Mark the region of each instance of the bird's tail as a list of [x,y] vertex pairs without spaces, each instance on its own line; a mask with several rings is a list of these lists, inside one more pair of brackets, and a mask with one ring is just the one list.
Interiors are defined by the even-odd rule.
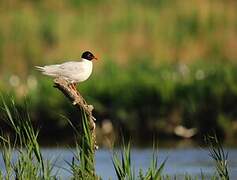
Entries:
[[45,70],[45,68],[41,66],[35,66],[35,68],[39,71],[44,72]]
[[57,65],[53,65],[49,66],[42,66],[44,67],[40,66],[35,66],[35,68],[43,74],[46,75],[51,76],[55,77],[53,76],[57,76],[57,73],[55,73],[55,66]]

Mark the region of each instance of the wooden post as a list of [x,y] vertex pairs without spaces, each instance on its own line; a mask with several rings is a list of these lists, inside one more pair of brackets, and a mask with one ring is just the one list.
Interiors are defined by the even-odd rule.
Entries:
[[95,119],[92,114],[92,110],[94,109],[92,105],[88,105],[84,99],[78,91],[71,88],[66,80],[62,78],[58,78],[54,79],[54,87],[58,89],[71,101],[73,105],[79,109],[81,111],[82,109],[86,113],[88,121],[89,121],[89,125],[92,137],[92,141],[94,148],[94,150],[98,149],[98,147],[96,144],[96,138],[95,127],[96,129]]

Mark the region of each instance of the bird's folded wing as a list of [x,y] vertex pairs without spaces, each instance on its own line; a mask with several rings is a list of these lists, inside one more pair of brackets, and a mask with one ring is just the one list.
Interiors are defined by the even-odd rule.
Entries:
[[69,76],[69,77],[73,74],[79,74],[84,72],[84,67],[82,63],[78,62],[67,62],[65,63],[64,63],[60,65],[56,68],[54,69],[54,73],[58,75]]

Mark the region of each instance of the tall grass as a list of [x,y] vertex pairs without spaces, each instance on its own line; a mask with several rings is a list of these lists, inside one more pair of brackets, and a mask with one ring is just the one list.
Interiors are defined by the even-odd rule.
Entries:
[[113,163],[114,168],[118,179],[135,180],[135,179],[148,180],[154,179],[155,180],[162,179],[163,175],[163,172],[167,158],[159,165],[158,164],[158,155],[159,154],[155,153],[155,149],[153,149],[153,155],[151,161],[150,168],[149,166],[147,170],[144,174],[143,169],[141,169],[140,168],[139,173],[137,176],[135,173],[135,168],[132,164],[131,157],[131,153],[130,144],[129,144],[126,146],[124,145],[122,150],[120,156],[115,152],[112,157]]
[[[57,174],[53,174],[54,164],[48,160],[44,159],[43,158],[37,139],[39,131],[35,131],[32,125],[29,114],[27,109],[18,109],[13,100],[9,106],[3,99],[3,107],[2,109],[5,113],[5,119],[11,128],[13,132],[13,137],[8,137],[0,136],[1,143],[2,147],[2,155],[5,167],[5,174],[4,170],[0,170],[0,175],[6,179],[17,179],[21,180],[28,179],[43,179],[47,180],[52,179],[58,179]],[[75,143],[76,141],[76,151],[73,155],[72,161],[66,163],[69,165],[72,175],[72,179],[99,179],[95,173],[95,153],[94,146],[92,141],[92,137],[85,112],[81,110],[81,115],[80,126],[75,126],[69,121],[76,136]],[[18,158],[14,159],[14,154]]]
[[[166,162],[168,158],[167,158],[162,162],[158,166],[158,157],[156,153],[153,153],[150,166],[144,174],[142,168],[136,176],[135,172],[135,168],[132,164],[131,157],[131,153],[130,144],[127,144],[129,145],[123,147],[120,157],[115,153],[113,156],[113,165],[118,179],[121,180],[133,180],[137,179],[142,180],[155,180],[168,179],[166,180],[175,179],[179,179],[179,176],[175,175],[173,177],[164,173],[163,171],[165,167]],[[215,180],[219,179],[224,180],[229,180],[230,178],[229,174],[228,159],[228,153],[225,152],[220,142],[216,136],[206,136],[205,140],[208,147],[210,157],[212,158],[214,162],[216,167],[216,171],[217,175],[215,174],[211,175],[211,177],[206,178],[202,171],[200,172],[200,176],[199,176],[202,180],[209,179]],[[184,173],[182,178],[186,180],[199,179],[198,176],[193,176],[187,173]]]
[[[20,110],[16,106],[13,100],[9,107],[3,99],[3,110],[6,116],[5,115],[6,120],[14,133],[12,138],[8,136],[7,137],[1,136],[1,144],[3,148],[2,151],[2,155],[4,162],[6,174],[1,170],[2,176],[7,179],[18,179],[22,180],[27,179],[51,179],[57,177],[51,174],[53,169],[53,167],[48,161],[44,161],[42,155],[39,144],[38,145],[37,139],[39,131],[34,131],[27,109]],[[13,159],[15,153],[18,158]]]
[[[201,62],[193,64],[168,64],[157,67],[151,63],[147,63],[151,59],[142,59],[127,67],[121,66],[111,61],[107,61],[100,71],[96,73],[86,82],[79,85],[80,92],[96,107],[95,111],[98,121],[105,119],[110,119],[113,124],[132,134],[134,139],[138,139],[144,142],[144,137],[151,136],[151,140],[154,133],[158,133],[159,137],[173,137],[174,127],[180,124],[189,128],[193,127],[198,129],[196,137],[202,140],[202,135],[208,133],[213,129],[217,129],[217,134],[223,138],[228,137],[228,140],[235,139],[234,121],[237,114],[235,103],[237,99],[237,92],[236,79],[237,75],[236,70],[237,66],[230,63],[221,63],[209,64],[206,62]],[[38,87],[28,93],[31,100],[31,105],[30,110],[34,118],[33,120],[60,131],[60,133],[66,132],[70,128],[62,120],[58,120],[54,114],[49,111],[56,108],[60,113],[65,114],[72,119],[76,119],[78,115],[70,108],[60,94],[54,93],[54,89],[51,86],[51,81],[44,77],[38,79]],[[42,130],[45,134],[49,133],[43,126]],[[22,106],[22,99],[18,99],[18,104]],[[17,92],[12,93],[17,97]],[[47,106],[42,106],[42,104],[47,104]],[[141,128],[146,131],[140,131]],[[41,94],[40,98],[37,94]]]
[[174,0],[165,1],[163,0],[157,2],[153,0],[145,1],[122,0],[114,2],[106,0],[92,0],[88,1],[76,0],[53,2],[49,3],[45,0],[39,2],[29,1],[23,4],[20,0],[13,3],[6,1],[1,2],[2,11],[0,15],[0,22],[5,25],[1,27],[0,34],[0,61],[2,69],[7,75],[10,72],[26,77],[31,70],[32,65],[44,62],[49,63],[55,62],[63,58],[77,58],[82,50],[87,49],[92,49],[100,54],[103,59],[112,59],[120,63],[126,63],[140,57],[146,57],[158,64],[161,62],[192,62],[201,59],[214,62],[216,61],[229,60],[236,61],[236,55],[235,51],[236,43],[236,1],[230,1],[187,1],[184,6],[182,1]]
[[126,148],[124,145],[124,148],[122,152],[121,153],[121,162],[116,152],[113,156],[113,165],[116,172],[117,178],[120,179],[134,180],[135,178],[135,169],[133,169],[131,162],[131,157],[130,146],[129,144]]
[[[22,180],[27,179],[43,179],[48,180],[61,178],[53,172],[55,165],[49,160],[43,158],[40,147],[37,141],[39,131],[35,131],[33,127],[27,110],[23,110],[16,107],[16,106],[13,100],[9,106],[4,100],[2,109],[5,113],[5,119],[9,124],[13,132],[14,136],[0,136],[2,158],[5,168],[0,170],[0,179],[18,179]],[[69,165],[72,176],[69,178],[76,179],[101,179],[96,174],[95,169],[94,148],[86,114],[81,111],[81,127],[76,127],[70,122],[76,135],[76,150],[71,161],[66,163],[65,165]],[[112,156],[112,161],[117,178],[121,180],[133,180],[138,179],[142,180],[173,179],[177,179],[178,176],[171,177],[170,175],[164,173],[165,164],[167,163],[167,158],[159,164],[158,161],[158,154],[154,152],[151,161],[150,167],[145,171],[142,169],[136,174],[132,159],[130,144],[128,146],[124,146],[120,155],[115,152]],[[216,170],[217,174],[212,175],[211,179],[217,179],[228,180],[230,179],[228,163],[228,153],[226,153],[217,138],[208,136],[206,140],[209,150],[210,156],[213,160],[216,166]],[[184,174],[184,178],[189,180],[198,178],[188,174]],[[206,179],[204,174],[201,171],[200,175],[201,179]]]
[[[169,116],[178,116],[179,123],[191,127],[196,126],[202,135],[211,128],[206,126],[206,121],[211,121],[222,135],[235,138],[234,130],[228,132],[237,113],[234,103],[237,99],[236,76],[236,61],[237,57],[236,48],[237,36],[236,25],[237,15],[236,11],[237,1],[208,0],[204,1],[187,1],[184,6],[182,1],[177,0],[159,1],[150,0],[146,1],[122,0],[111,1],[105,0],[73,0],[47,3],[49,2],[45,0],[39,2],[31,1],[24,3],[17,1],[13,3],[6,1],[0,2],[2,9],[0,16],[0,23],[5,25],[0,28],[0,89],[6,91],[10,88],[22,104],[22,99],[27,93],[34,101],[34,118],[39,117],[37,113],[44,114],[45,123],[52,124],[59,129],[63,122],[55,121],[55,117],[48,112],[49,108],[41,105],[46,103],[63,112],[71,114],[69,109],[62,102],[62,98],[51,89],[48,81],[38,79],[31,68],[35,65],[57,63],[70,59],[77,59],[83,50],[88,49],[99,54],[101,60],[96,66],[92,82],[87,85],[82,85],[83,94],[90,97],[99,108],[96,108],[99,116],[108,115],[107,119],[115,119],[114,121],[123,124],[127,131],[133,131],[132,125],[138,122],[135,129],[139,129],[145,123],[141,120],[147,117],[146,121],[152,126],[146,125],[146,130],[150,133],[163,130]],[[161,133],[171,137],[172,128]],[[221,63],[215,71],[216,62]],[[205,107],[209,102],[213,104],[209,107]],[[225,62],[234,62],[227,66]],[[106,65],[109,60],[114,63]],[[210,117],[201,116],[207,113]],[[43,97],[36,96],[39,92]],[[48,99],[51,95],[55,98]],[[149,64],[154,68],[148,68]]]
[[72,126],[76,135],[76,152],[75,152],[73,157],[71,163],[68,163],[70,166],[73,176],[73,179],[98,179],[100,178],[96,176],[95,171],[95,151],[92,139],[92,136],[91,131],[89,127],[88,120],[87,116],[83,110],[81,108],[81,118],[80,122],[81,126],[79,128],[75,127],[72,123],[70,123]]
[[220,178],[221,179],[228,180],[230,179],[229,174],[228,157],[228,153],[225,152],[223,148],[216,135],[212,136],[207,136],[206,135],[205,140],[208,146],[209,152],[211,157],[214,161],[216,166],[216,170]]

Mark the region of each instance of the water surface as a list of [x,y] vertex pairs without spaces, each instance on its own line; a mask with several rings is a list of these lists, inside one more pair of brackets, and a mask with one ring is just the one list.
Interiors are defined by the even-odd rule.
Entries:
[[[195,176],[200,176],[201,172],[208,176],[212,175],[215,171],[214,163],[208,155],[208,151],[200,148],[187,148],[171,149],[167,149],[161,148],[158,152],[158,158],[160,163],[168,156],[168,159],[165,166],[164,173],[172,176],[177,175],[180,177],[186,173]],[[69,171],[70,168],[65,161],[69,162],[72,160],[74,149],[60,148],[44,148],[42,151],[44,158],[51,159],[51,161],[55,162],[55,166],[54,172],[56,173],[64,179],[68,179],[71,175]],[[96,170],[98,175],[105,179],[109,179],[109,177],[116,179],[115,171],[114,171],[111,158],[112,152],[106,149],[99,149],[96,153]],[[141,167],[144,173],[149,166],[151,161],[153,151],[150,147],[146,149],[132,149],[132,162],[136,172],[138,172]],[[230,167],[231,179],[237,179],[237,149],[226,149],[229,153],[229,163]],[[0,163],[0,167],[4,169],[3,161],[1,156]]]

